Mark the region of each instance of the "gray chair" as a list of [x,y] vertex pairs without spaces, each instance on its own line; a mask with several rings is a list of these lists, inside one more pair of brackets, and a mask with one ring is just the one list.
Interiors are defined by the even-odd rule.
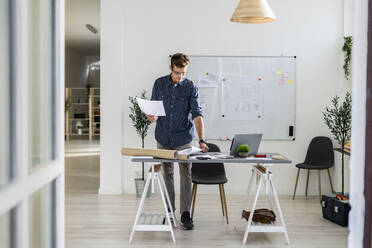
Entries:
[[[192,191],[192,207],[191,216],[193,219],[197,188],[198,184],[211,185],[219,185],[220,196],[222,211],[223,216],[226,216],[226,223],[229,224],[227,206],[224,188],[224,184],[228,181],[227,180],[223,163],[192,163],[192,180],[193,184]],[[208,142],[209,152],[220,152],[219,146]]]
[[307,178],[305,196],[307,196],[308,189],[309,175],[310,170],[318,170],[319,192],[319,198],[321,202],[321,182],[320,171],[326,169],[327,169],[331,188],[332,192],[334,192],[333,186],[329,170],[334,164],[334,154],[332,142],[330,138],[322,136],[318,136],[313,138],[310,143],[307,152],[306,157],[304,162],[296,165],[298,171],[295,185],[294,189],[293,200],[295,199],[296,190],[299,176],[301,169],[307,169]]

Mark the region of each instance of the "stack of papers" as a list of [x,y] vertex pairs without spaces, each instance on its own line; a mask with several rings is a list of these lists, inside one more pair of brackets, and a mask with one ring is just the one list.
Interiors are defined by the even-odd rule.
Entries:
[[267,157],[248,157],[245,159],[252,160],[271,160],[271,158]]
[[181,150],[178,151],[178,154],[192,155],[193,154],[200,153],[202,150],[200,148],[193,146],[190,148],[189,148]]
[[214,155],[216,158],[223,159],[233,159],[234,157],[234,156],[226,154],[218,154]]

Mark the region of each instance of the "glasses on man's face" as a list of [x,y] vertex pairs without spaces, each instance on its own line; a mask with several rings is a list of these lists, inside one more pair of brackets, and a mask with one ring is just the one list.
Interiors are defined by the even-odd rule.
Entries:
[[185,72],[179,72],[174,70],[171,72],[178,76],[182,76],[182,77],[187,73]]

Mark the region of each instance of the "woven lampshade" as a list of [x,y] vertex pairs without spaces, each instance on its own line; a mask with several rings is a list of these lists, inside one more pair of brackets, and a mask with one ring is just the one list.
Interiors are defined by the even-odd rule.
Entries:
[[244,23],[259,23],[272,22],[276,20],[276,18],[274,14],[268,4],[266,0],[240,0],[238,7],[235,10],[231,18],[229,19],[233,22]]

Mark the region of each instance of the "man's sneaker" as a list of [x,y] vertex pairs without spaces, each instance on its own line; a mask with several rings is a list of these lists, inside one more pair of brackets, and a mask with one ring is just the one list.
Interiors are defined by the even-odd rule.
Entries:
[[181,227],[182,225],[183,229],[188,230],[192,230],[193,228],[193,221],[190,216],[190,212],[188,211],[186,211],[182,213],[181,218]]

